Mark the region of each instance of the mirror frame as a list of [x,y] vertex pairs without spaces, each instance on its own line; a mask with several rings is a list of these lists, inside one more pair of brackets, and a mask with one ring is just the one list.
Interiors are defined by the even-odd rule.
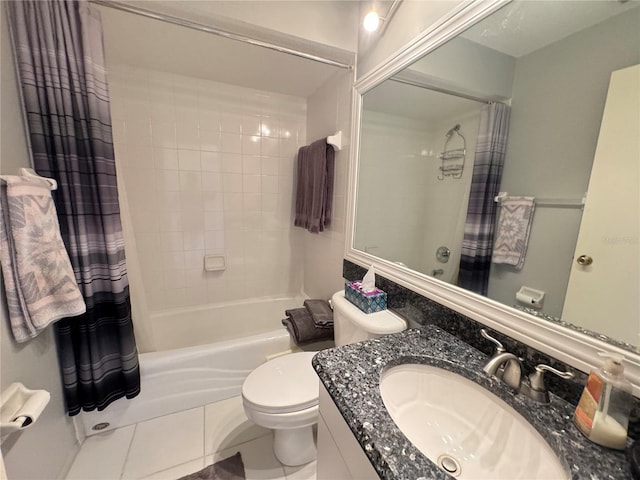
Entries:
[[486,326],[532,347],[584,372],[601,367],[602,361],[597,353],[605,351],[625,355],[625,375],[633,383],[633,395],[640,398],[640,355],[555,323],[537,317],[466,290],[354,248],[362,100],[362,95],[388,78],[437,48],[478,22],[510,3],[513,0],[474,0],[455,9],[395,54],[356,81],[353,87],[351,138],[345,247],[345,259],[366,268],[373,265],[377,273],[409,289],[473,319]]

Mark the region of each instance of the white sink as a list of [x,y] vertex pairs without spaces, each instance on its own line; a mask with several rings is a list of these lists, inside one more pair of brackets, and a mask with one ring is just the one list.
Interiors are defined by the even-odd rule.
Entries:
[[462,479],[507,479],[548,480],[569,478],[569,473],[543,438],[532,426],[509,405],[486,389],[459,375],[433,366],[412,364],[403,364],[384,371],[380,383],[382,399],[390,415],[402,432],[422,453],[454,477]]

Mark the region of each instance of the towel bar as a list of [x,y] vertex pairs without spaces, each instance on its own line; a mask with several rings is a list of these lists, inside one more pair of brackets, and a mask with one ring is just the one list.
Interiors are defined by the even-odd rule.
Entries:
[[[586,199],[586,195],[579,199],[573,199],[569,198],[565,199],[561,198],[535,198],[535,206],[538,207],[561,208],[574,208],[583,209]],[[500,204],[504,198],[508,196],[508,192],[501,192],[493,199],[496,203]]]

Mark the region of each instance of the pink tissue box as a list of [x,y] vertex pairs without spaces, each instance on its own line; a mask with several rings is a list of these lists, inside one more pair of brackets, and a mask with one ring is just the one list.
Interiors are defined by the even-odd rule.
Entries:
[[345,298],[348,300],[362,311],[367,314],[373,313],[387,309],[387,296],[385,292],[377,288],[370,292],[363,292],[361,289],[361,282],[356,281],[345,283]]

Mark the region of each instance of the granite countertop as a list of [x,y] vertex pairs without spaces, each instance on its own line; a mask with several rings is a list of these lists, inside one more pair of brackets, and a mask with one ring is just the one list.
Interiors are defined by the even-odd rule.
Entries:
[[590,442],[577,430],[572,421],[574,406],[552,394],[550,405],[539,404],[522,395],[514,395],[513,390],[495,378],[490,378],[481,370],[489,357],[435,326],[431,325],[359,343],[321,351],[313,358],[313,366],[360,445],[381,478],[386,480],[433,479],[448,479],[452,478],[428,459],[402,434],[385,409],[378,385],[381,374],[385,368],[405,363],[428,364],[455,372],[490,390],[521,414],[545,439],[571,472],[571,479],[606,480],[623,480],[632,478],[629,464],[624,453],[601,447]]

